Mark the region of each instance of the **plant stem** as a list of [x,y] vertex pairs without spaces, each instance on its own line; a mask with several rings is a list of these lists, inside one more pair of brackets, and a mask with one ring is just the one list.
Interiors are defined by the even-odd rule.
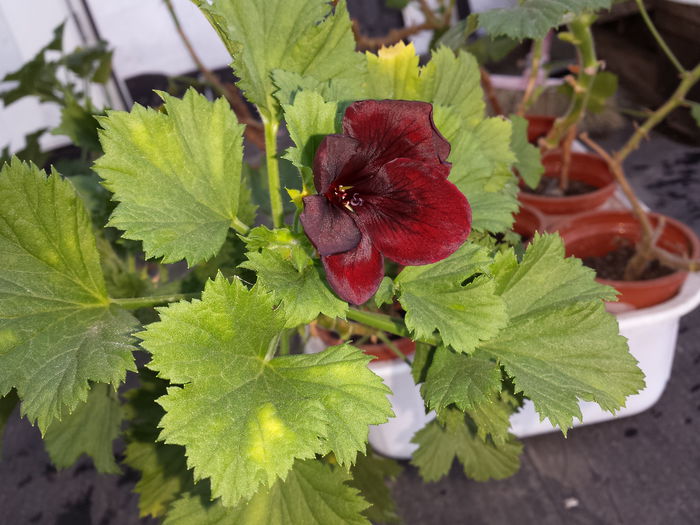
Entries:
[[[347,318],[349,319],[398,336],[411,338],[411,335],[403,320],[383,314],[359,310],[350,308],[347,313]],[[421,340],[420,341],[434,346],[439,344],[438,338],[434,336]]]
[[682,74],[686,71],[680,62],[671,50],[663,38],[659,33],[652,21],[647,11],[643,0],[635,0],[641,15],[647,27],[658,44],[680,74]]
[[578,48],[579,62],[577,77],[573,83],[574,93],[572,100],[566,115],[556,120],[554,126],[545,139],[541,142],[546,149],[552,149],[558,147],[570,128],[578,124],[585,114],[586,107],[599,65],[596,55],[591,26],[594,20],[593,15],[582,15],[568,25],[573,36],[574,44]]
[[397,346],[394,342],[393,342],[382,332],[378,332],[377,336],[397,357],[405,362],[410,368],[411,362],[406,356]]
[[186,299],[196,298],[201,295],[198,293],[185,293],[181,294],[177,294],[158,296],[114,299],[110,299],[110,302],[126,309],[130,309],[131,310],[175,302]]
[[279,167],[277,156],[277,134],[279,127],[279,123],[273,115],[269,117],[263,117],[265,140],[265,152],[268,182],[272,219],[274,228],[280,228],[284,223],[284,215],[282,199],[280,192],[281,188],[280,184]]
[[494,88],[491,79],[490,75],[484,67],[480,67],[481,82],[484,92],[495,115],[503,115],[504,113],[503,109],[498,99]]
[[201,60],[184,30],[175,11],[171,0],[164,0],[164,2],[179,36],[188,53],[198,69],[209,85],[221,96],[227,100],[236,114],[239,122],[246,124],[245,136],[260,149],[263,149],[264,144],[260,137],[261,125],[254,119],[245,103],[242,99],[239,91],[235,88],[229,89]]
[[531,63],[529,76],[527,85],[520,103],[517,110],[517,115],[524,116],[535,88],[539,74],[541,64],[543,45],[543,40],[534,40],[531,55]]
[[615,159],[621,164],[628,155],[637,148],[642,139],[648,136],[648,132],[659,123],[673,110],[684,103],[685,97],[688,92],[700,79],[700,63],[695,68],[689,71],[684,71],[681,76],[682,80],[676,90],[669,99],[649,116],[641,126],[636,129],[634,133],[621,149],[615,155]]

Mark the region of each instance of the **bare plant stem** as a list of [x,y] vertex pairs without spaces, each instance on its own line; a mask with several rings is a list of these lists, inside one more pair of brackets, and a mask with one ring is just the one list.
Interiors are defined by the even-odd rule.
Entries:
[[480,69],[481,79],[482,86],[485,94],[493,111],[497,115],[503,115],[504,113],[503,109],[498,99],[494,88],[491,79],[490,75],[485,68],[481,67]]
[[221,96],[227,100],[236,114],[239,121],[246,125],[245,136],[260,149],[264,149],[264,140],[261,133],[263,128],[260,123],[253,118],[238,89],[234,85],[229,86],[225,85],[201,60],[184,30],[175,11],[171,0],[164,0],[164,2],[180,38],[188,53],[198,69],[208,84]]
[[543,40],[534,40],[532,48],[530,70],[527,84],[522,99],[519,104],[517,111],[517,115],[524,116],[529,106],[529,102],[536,86],[539,75],[542,60]]
[[582,15],[569,24],[574,44],[578,48],[579,62],[577,77],[573,84],[574,94],[569,108],[564,116],[556,120],[554,125],[548,134],[540,143],[545,150],[556,148],[572,127],[577,126],[584,116],[590,94],[599,66],[599,61],[597,60],[591,28],[594,19],[593,15]]
[[635,0],[641,15],[647,27],[660,47],[677,70],[681,74],[685,73],[685,69],[662,37],[654,25],[647,11],[643,0]]
[[569,186],[569,177],[571,164],[572,146],[574,140],[576,136],[576,127],[572,126],[568,131],[565,139],[562,144],[562,164],[559,182],[559,187],[563,194]]
[[390,30],[384,37],[369,37],[362,34],[359,22],[355,19],[352,20],[352,28],[358,48],[362,50],[376,50],[383,47],[392,45],[424,30],[439,30],[449,27],[455,3],[455,0],[450,0],[446,6],[444,1],[440,2],[444,9],[444,15],[440,18],[436,15],[425,0],[419,0],[419,6],[425,18],[423,23],[411,26]]

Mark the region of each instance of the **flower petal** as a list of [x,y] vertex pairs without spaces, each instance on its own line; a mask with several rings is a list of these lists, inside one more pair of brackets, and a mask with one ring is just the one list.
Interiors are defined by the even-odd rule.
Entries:
[[403,265],[420,265],[436,262],[450,255],[459,248],[469,235],[471,223],[471,210],[466,198],[456,186],[440,176],[435,176],[436,167],[406,159],[398,159],[386,165],[374,177],[368,177],[354,187],[363,200],[363,204],[354,208],[356,222],[364,234],[370,237],[375,247],[385,256]]
[[350,250],[356,247],[360,241],[361,234],[352,217],[345,211],[332,204],[324,197],[320,195],[312,195],[303,198],[304,209],[300,216],[300,220],[308,237],[321,255],[329,255]]
[[358,149],[358,141],[349,136],[333,134],[335,135],[328,135],[322,140],[317,149],[313,163],[314,185],[318,193],[322,194],[326,192],[333,181],[343,170],[347,165],[353,165],[352,159]]
[[432,104],[417,101],[375,100],[366,100],[353,103],[346,109],[343,120],[343,129],[345,133],[358,140],[368,166],[368,171],[376,171],[385,164],[397,158],[410,158],[417,161],[445,163],[450,151],[450,144],[439,132],[435,126],[432,117]]
[[383,256],[373,247],[369,238],[363,236],[357,247],[350,251],[321,258],[325,269],[328,282],[331,287],[340,298],[350,303],[358,305],[366,302],[373,296],[380,284],[384,274]]

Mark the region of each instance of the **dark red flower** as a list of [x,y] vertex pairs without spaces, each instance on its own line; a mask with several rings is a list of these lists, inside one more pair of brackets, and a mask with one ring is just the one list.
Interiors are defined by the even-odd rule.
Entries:
[[383,256],[403,265],[422,265],[439,261],[456,251],[466,239],[470,231],[471,213],[468,201],[455,185],[447,180],[451,166],[446,160],[450,151],[450,145],[433,125],[431,103],[388,100],[380,101],[368,100],[353,103],[346,110],[343,120],[343,134],[327,135],[320,144],[313,163],[314,184],[318,194],[305,197],[301,221],[307,235],[321,256],[330,285],[341,298],[355,304],[364,303],[375,293],[384,275]]

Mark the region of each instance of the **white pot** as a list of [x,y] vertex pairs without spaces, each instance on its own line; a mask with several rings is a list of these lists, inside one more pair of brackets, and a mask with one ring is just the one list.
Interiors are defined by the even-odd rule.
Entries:
[[[621,334],[628,338],[629,347],[646,377],[646,388],[638,394],[628,398],[626,406],[614,415],[601,409],[597,404],[590,402],[580,402],[583,421],[574,420],[574,426],[590,424],[637,414],[653,406],[661,396],[670,376],[675,350],[680,317],[691,311],[700,304],[700,274],[690,274],[677,296],[667,302],[651,307],[617,314]],[[398,360],[370,363],[370,368],[381,377],[394,394],[389,397],[396,416],[384,424],[370,427],[369,441],[373,448],[384,455],[399,459],[408,459],[417,446],[410,442],[414,434],[434,417],[434,413],[426,414],[418,386],[414,384],[409,366],[402,361]],[[524,437],[558,430],[546,420],[541,421],[531,401],[527,401],[521,410],[511,417],[511,431],[519,437]],[[306,351],[319,351],[323,349],[323,343],[312,337]]]

